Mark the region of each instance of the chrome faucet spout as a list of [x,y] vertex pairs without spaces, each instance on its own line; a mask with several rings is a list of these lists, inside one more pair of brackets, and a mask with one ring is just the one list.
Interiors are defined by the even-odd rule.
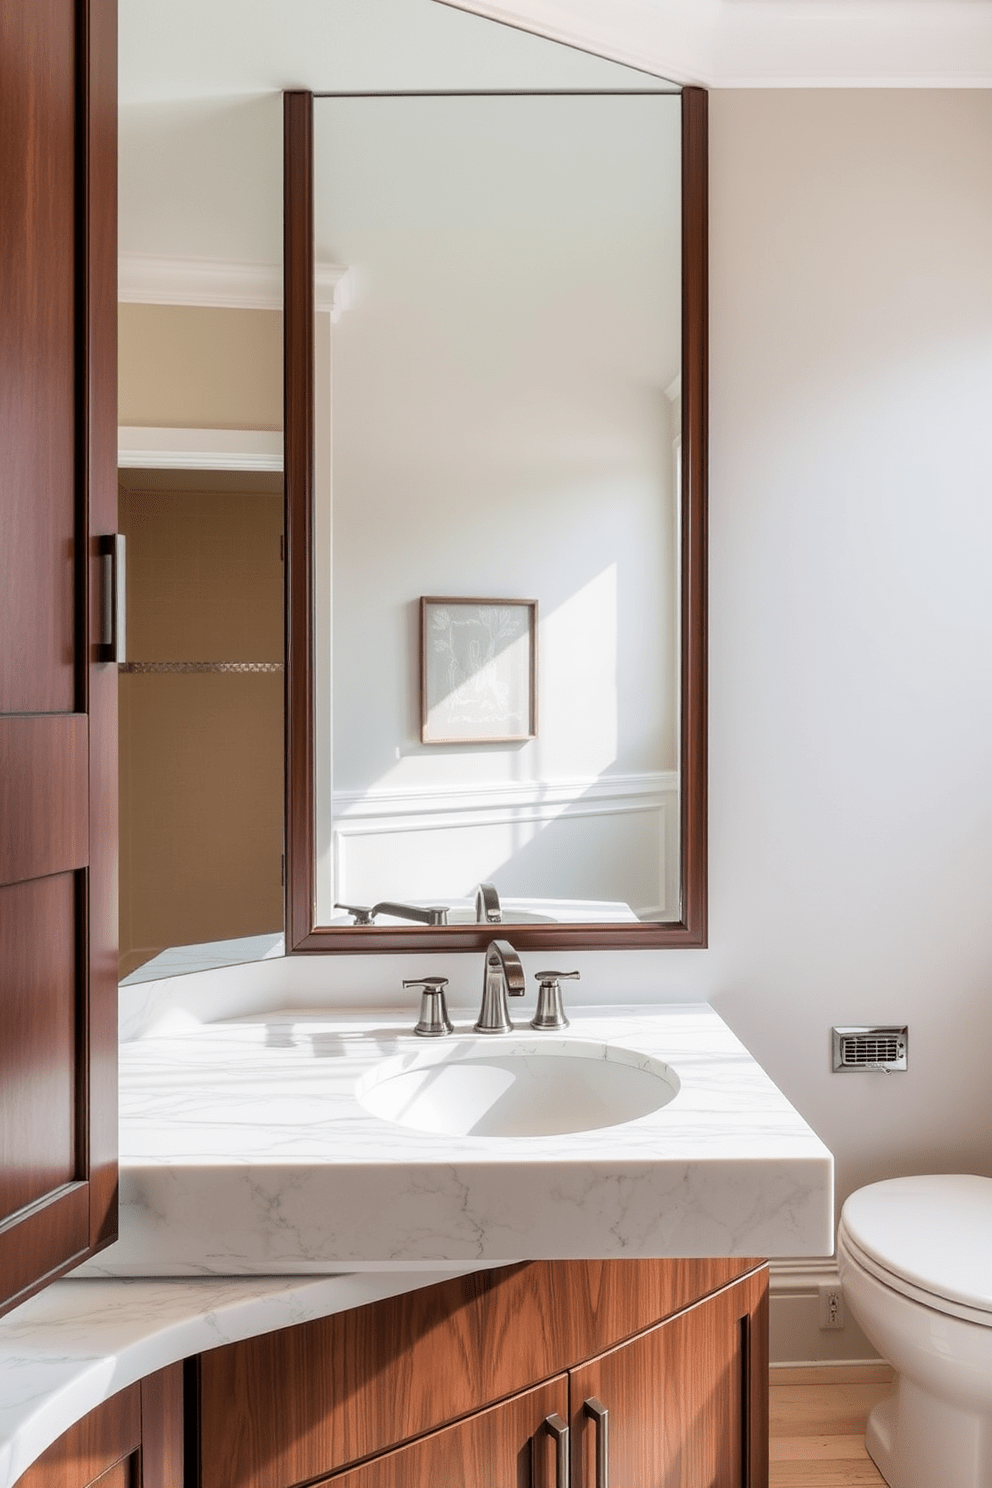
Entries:
[[475,910],[477,923],[502,923],[502,912],[498,892],[495,885],[488,881],[484,881],[479,884],[476,894]]
[[447,924],[448,907],[440,905],[422,906],[396,901],[381,901],[372,907],[370,911],[373,921],[379,913],[434,926]]
[[490,942],[485,955],[482,1002],[479,1018],[473,1029],[479,1033],[504,1033],[512,1031],[507,1002],[507,996],[523,996],[525,989],[525,978],[520,958],[508,941],[498,939]]

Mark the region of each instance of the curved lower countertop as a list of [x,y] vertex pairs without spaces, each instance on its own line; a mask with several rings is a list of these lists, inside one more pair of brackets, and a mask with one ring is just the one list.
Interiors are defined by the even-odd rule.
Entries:
[[400,1271],[326,1276],[145,1279],[64,1279],[0,1318],[0,1488],[10,1488],[47,1447],[74,1423],[122,1389],[161,1368],[217,1346],[284,1328],[485,1268],[477,1264],[427,1272]]

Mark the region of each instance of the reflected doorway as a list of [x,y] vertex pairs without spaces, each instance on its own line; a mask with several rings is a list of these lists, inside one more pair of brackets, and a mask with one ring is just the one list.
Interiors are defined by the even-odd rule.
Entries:
[[120,977],[129,983],[281,953],[283,916],[283,651],[282,476],[275,471],[126,468],[119,474],[119,526],[126,539],[128,584],[127,659],[120,667]]

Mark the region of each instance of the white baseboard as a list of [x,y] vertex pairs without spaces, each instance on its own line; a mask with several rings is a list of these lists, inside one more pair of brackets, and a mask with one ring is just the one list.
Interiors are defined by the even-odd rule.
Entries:
[[819,1295],[821,1286],[840,1287],[840,1279],[836,1259],[828,1258],[773,1261],[769,1263],[770,1283],[770,1361],[773,1367],[878,1363],[878,1355],[848,1311],[843,1328],[824,1330],[819,1325]]

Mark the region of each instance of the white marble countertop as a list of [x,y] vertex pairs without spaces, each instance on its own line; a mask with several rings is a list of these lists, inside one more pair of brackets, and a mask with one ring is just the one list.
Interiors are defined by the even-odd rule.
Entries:
[[[832,1251],[832,1161],[826,1149],[713,1010],[701,1004],[574,1009],[567,1038],[613,1042],[670,1065],[681,1081],[678,1096],[653,1116],[597,1132],[520,1140],[435,1137],[377,1121],[355,1105],[354,1085],[376,1060],[424,1049],[412,1036],[410,1011],[264,1011],[203,1023],[169,991],[177,1010],[121,1049],[122,1240],[83,1269],[0,1318],[0,1488],[10,1487],[51,1441],[95,1406],[142,1376],[192,1354],[510,1259],[590,1255],[809,1255]],[[494,1179],[485,1208],[473,1204],[479,1178]],[[406,1219],[398,1228],[389,1208],[398,1201]],[[571,1213],[571,1233],[561,1232],[561,1213]],[[131,1278],[99,1279],[118,1270],[138,1273]],[[348,1255],[361,1254],[364,1272]]]
[[[674,1068],[681,1088],[669,1105],[631,1122],[583,1132],[521,1138],[452,1136],[408,1129],[368,1114],[355,1099],[356,1086],[383,1058],[418,1058],[429,1043],[413,1036],[411,1011],[275,1011],[175,1029],[137,1040],[121,1048],[121,1240],[81,1270],[88,1276],[280,1274],[504,1262],[543,1258],[830,1254],[833,1245],[832,1160],[828,1151],[716,1013],[704,1004],[573,1009],[571,1027],[562,1034],[522,1033],[544,1051],[562,1040],[603,1042]],[[470,1036],[470,1021],[456,1021],[455,1039],[430,1042],[432,1050]]]

